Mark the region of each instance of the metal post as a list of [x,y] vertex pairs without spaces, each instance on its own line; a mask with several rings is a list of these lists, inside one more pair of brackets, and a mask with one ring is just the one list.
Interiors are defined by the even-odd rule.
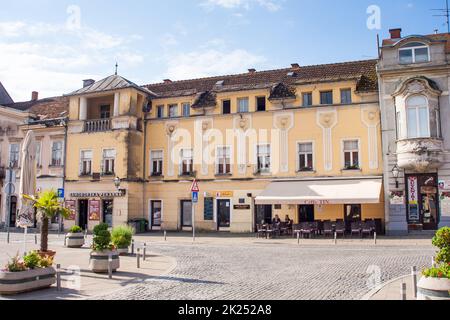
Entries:
[[109,253],[108,258],[108,273],[109,279],[112,279],[112,264],[113,260],[112,257],[112,253]]
[[137,260],[137,268],[140,269],[140,248],[137,248],[137,256],[136,254]]
[[167,241],[167,233],[168,232],[164,231],[164,241]]
[[377,234],[378,233],[374,232],[374,244],[377,245]]
[[300,232],[297,232],[297,239],[299,245],[300,243]]
[[57,291],[61,291],[61,265],[59,264],[57,264],[56,272],[57,282],[56,280],[57,284]]
[[37,232],[35,232],[34,237],[35,245],[37,245]]
[[400,288],[401,299],[402,301],[406,301],[407,300],[406,295],[406,283],[401,283],[401,290]]
[[417,270],[415,266],[413,266],[412,268],[411,266],[412,285],[413,297],[416,298],[417,298]]
[[193,238],[193,242],[195,242],[195,236],[196,238],[195,229],[195,205],[196,204],[192,203],[192,224]]
[[337,242],[337,232],[335,232],[334,235],[334,243],[336,246]]
[[144,243],[143,248],[143,261],[147,260],[146,259],[146,251],[147,245],[148,244]]
[[134,250],[135,246],[134,239],[132,239],[131,244],[131,254],[134,255]]

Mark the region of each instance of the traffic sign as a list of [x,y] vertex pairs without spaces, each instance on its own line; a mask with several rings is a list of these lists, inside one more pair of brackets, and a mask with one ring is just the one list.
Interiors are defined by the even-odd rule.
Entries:
[[192,192],[192,202],[194,203],[198,203],[199,197],[199,193],[197,192]]
[[200,191],[197,180],[194,180],[194,181],[191,187],[191,192],[198,192],[196,193],[200,192]]
[[58,194],[58,198],[64,198],[65,196],[65,190],[63,188],[59,188],[57,194]]

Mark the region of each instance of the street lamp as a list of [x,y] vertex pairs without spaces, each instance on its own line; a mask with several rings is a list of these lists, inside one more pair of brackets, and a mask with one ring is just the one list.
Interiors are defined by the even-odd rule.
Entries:
[[115,187],[119,190],[120,190],[121,180],[119,177],[116,177],[114,180]]
[[400,170],[398,166],[396,165],[395,165],[392,170],[392,174],[395,179],[396,185],[396,189],[400,188],[399,187],[399,183],[398,179],[400,175]]

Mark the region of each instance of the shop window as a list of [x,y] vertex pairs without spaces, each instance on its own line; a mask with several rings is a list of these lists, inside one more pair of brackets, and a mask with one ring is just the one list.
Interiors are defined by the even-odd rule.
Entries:
[[163,172],[163,151],[161,150],[153,150],[155,151],[151,151],[150,159],[151,163],[151,175],[154,176],[161,176]]
[[401,64],[426,63],[430,61],[429,52],[429,47],[422,43],[414,42],[404,45],[399,51],[399,59]]
[[226,175],[231,174],[231,148],[229,147],[218,147],[217,150],[217,157],[216,161],[217,165],[217,174],[220,175]]
[[344,157],[344,169],[349,170],[356,169],[360,169],[359,152],[359,141],[357,140],[349,140],[343,142],[343,146],[344,150],[343,149]]
[[406,104],[407,106],[407,120],[408,134],[408,138],[430,138],[430,130],[429,113],[428,102],[425,96],[413,96],[408,99]]
[[266,97],[257,97],[256,99],[257,107],[257,111],[259,112],[266,111]]
[[61,141],[54,141],[52,145],[52,156],[51,165],[54,166],[62,166],[63,142]]
[[20,145],[18,144],[11,144],[10,147],[9,161],[11,166],[16,169],[19,165],[19,153]]
[[103,174],[106,175],[113,175],[115,172],[115,168],[116,150],[114,149],[106,149],[104,150],[103,151]]
[[271,168],[271,147],[268,143],[263,145],[258,145],[257,148],[257,173],[269,173]]
[[301,143],[298,145],[299,167],[298,171],[312,171],[314,170],[313,159],[313,143]]
[[83,151],[81,152],[80,171],[80,175],[83,176],[87,176],[92,174],[92,164],[93,152],[89,150],[90,151]]
[[192,149],[184,149],[182,150],[181,151],[181,156],[180,175],[184,176],[188,176],[193,174],[193,153]]

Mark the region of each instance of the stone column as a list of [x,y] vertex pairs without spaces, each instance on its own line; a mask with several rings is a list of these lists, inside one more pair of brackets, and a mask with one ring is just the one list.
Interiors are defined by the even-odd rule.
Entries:
[[88,120],[87,119],[87,99],[86,97],[82,97],[80,98],[79,109],[79,120],[84,121]]

